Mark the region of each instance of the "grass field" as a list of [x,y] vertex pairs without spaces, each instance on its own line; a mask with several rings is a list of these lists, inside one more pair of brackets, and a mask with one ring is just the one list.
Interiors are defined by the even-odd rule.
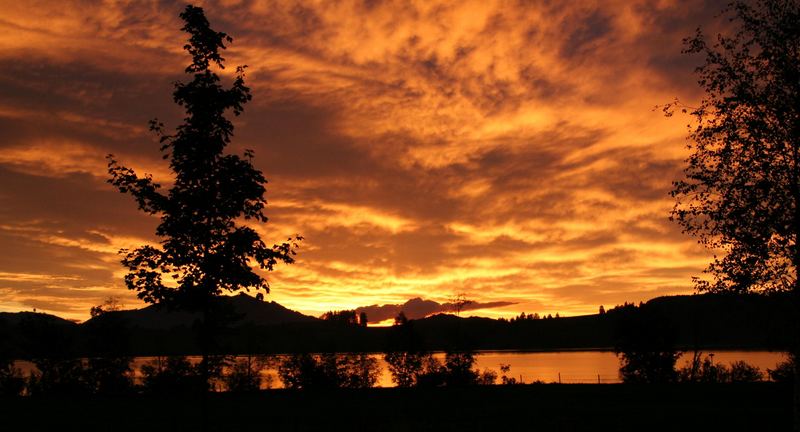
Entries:
[[411,389],[385,388],[315,392],[273,390],[252,394],[210,394],[205,401],[200,396],[164,396],[25,398],[0,400],[0,431],[194,431],[204,430],[237,431],[413,431],[417,430],[454,431],[458,430],[499,431],[505,430],[548,431],[785,431],[791,430],[791,388],[771,383],[749,384],[681,385],[556,385],[488,386],[464,388]]

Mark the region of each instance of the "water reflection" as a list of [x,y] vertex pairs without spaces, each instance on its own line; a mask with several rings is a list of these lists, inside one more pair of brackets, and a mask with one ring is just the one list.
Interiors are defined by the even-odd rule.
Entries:
[[[523,383],[530,383],[538,381],[548,383],[556,382],[567,383],[619,383],[619,361],[613,351],[524,352],[515,352],[490,351],[477,353],[477,366],[480,370],[491,369],[499,372],[501,364],[511,365],[510,376]],[[759,368],[764,373],[786,359],[786,354],[779,352],[757,351],[713,351],[715,362],[728,365],[732,362],[741,360]],[[259,356],[259,360],[263,362],[264,367],[260,372],[262,379],[261,388],[281,388],[282,384],[277,375],[277,365],[284,356]],[[381,371],[376,385],[382,387],[394,387],[393,383],[382,353],[371,354],[379,362]],[[134,380],[138,385],[141,381],[141,365],[156,361],[158,357],[137,357],[133,359]],[[36,369],[32,363],[25,361],[16,361],[15,366],[21,369],[25,375]],[[680,368],[692,358],[692,352],[686,352],[679,359],[676,366]],[[440,360],[444,358],[444,352],[433,355]],[[188,358],[193,362],[199,362],[200,356]],[[243,359],[247,356],[236,356]]]

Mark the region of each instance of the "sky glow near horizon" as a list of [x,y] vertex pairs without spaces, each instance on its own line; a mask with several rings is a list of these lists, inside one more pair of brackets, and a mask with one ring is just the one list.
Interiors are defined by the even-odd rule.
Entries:
[[[690,105],[702,96],[692,70],[702,59],[681,55],[681,40],[700,26],[713,35],[724,2],[627,1],[593,2],[379,2],[260,2],[238,1],[200,2],[214,28],[235,38],[225,53],[228,67],[221,73],[228,83],[236,65],[246,64],[253,100],[236,120],[231,152],[255,149],[255,163],[268,177],[269,223],[258,228],[264,240],[273,244],[299,232],[304,237],[296,264],[279,266],[268,276],[273,290],[266,298],[308,314],[423,298],[445,303],[458,293],[480,302],[510,302],[514,305],[468,312],[493,317],[530,313],[572,315],[597,312],[598,307],[692,292],[691,276],[699,274],[711,256],[669,220],[671,182],[680,177],[686,152],[687,117],[666,118],[654,106],[679,98]],[[112,152],[121,162],[168,184],[170,173],[146,124],[156,116],[170,128],[179,124],[183,112],[171,102],[172,85],[188,62],[180,20],[181,2],[19,2],[0,0],[0,213],[0,311],[40,310],[75,319],[87,319],[89,308],[114,294],[129,308],[144,306],[125,287],[117,250],[153,241],[157,219],[139,213],[133,200],[108,186],[105,155]]]

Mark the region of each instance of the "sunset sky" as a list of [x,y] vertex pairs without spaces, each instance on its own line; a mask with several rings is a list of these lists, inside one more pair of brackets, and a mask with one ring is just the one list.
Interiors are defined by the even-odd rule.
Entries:
[[[231,151],[255,150],[255,163],[268,179],[269,223],[259,228],[266,242],[279,242],[296,233],[305,237],[295,265],[280,265],[270,276],[271,300],[308,314],[374,304],[401,303],[416,296],[444,303],[460,292],[477,301],[514,303],[469,313],[494,317],[536,312],[569,315],[595,313],[599,307],[692,291],[691,276],[700,273],[711,256],[669,220],[671,182],[681,177],[689,117],[666,118],[654,107],[678,97],[690,106],[702,96],[692,70],[702,59],[681,54],[681,40],[701,25],[712,34],[725,1],[613,0],[592,2],[532,1],[383,2],[379,1],[258,2],[232,1],[200,2],[214,28],[235,38],[226,53],[226,82],[237,65],[246,64],[253,100],[237,120]],[[127,308],[144,306],[124,286],[117,250],[153,241],[157,219],[138,212],[134,201],[107,184],[106,154],[114,153],[119,161],[168,184],[170,173],[146,124],[155,116],[174,128],[183,114],[172,101],[172,82],[188,79],[181,73],[189,60],[178,14],[186,3],[166,1],[0,1],[0,272],[0,311],[39,310],[82,321],[106,296],[119,296]]]

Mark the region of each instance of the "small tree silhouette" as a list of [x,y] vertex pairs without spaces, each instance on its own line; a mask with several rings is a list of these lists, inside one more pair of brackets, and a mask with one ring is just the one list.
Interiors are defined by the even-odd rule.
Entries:
[[121,310],[123,306],[117,297],[113,296],[109,296],[101,305],[91,307],[90,312],[90,317],[97,317],[104,314],[108,312],[113,312]]
[[222,153],[233,135],[233,124],[224,116],[229,109],[237,117],[251,96],[244,82],[244,66],[239,66],[232,87],[225,89],[211,66],[224,67],[221,51],[232,39],[225,33],[212,30],[201,8],[188,5],[180,15],[185,24],[182,29],[191,36],[185,48],[193,60],[184,71],[192,77],[189,83],[177,82],[173,94],[174,101],[186,110],[186,116],[174,135],[166,135],[163,124],[151,120],[151,130],[159,135],[164,159],[169,159],[175,182],[169,192],[164,194],[149,174],[139,178],[134,171],[119,164],[112,154],[108,156],[109,183],[135,198],[140,210],[162,217],[155,233],[162,239],[159,246],[145,245],[130,251],[122,249],[122,263],[130,272],[124,277],[128,288],[137,292],[138,297],[148,303],[162,304],[175,308],[202,312],[203,318],[200,328],[204,370],[209,372],[208,355],[212,347],[211,333],[224,319],[214,298],[228,292],[251,288],[269,291],[268,281],[250,267],[252,261],[263,270],[271,271],[278,262],[292,263],[299,236],[269,248],[253,228],[239,223],[242,219],[257,223],[265,223],[265,177],[252,163],[253,150],[246,150],[242,156]]
[[0,398],[8,396],[17,396],[21,394],[25,387],[25,380],[20,369],[15,367],[12,361],[8,359],[4,359],[0,358]]
[[615,330],[617,340],[615,350],[620,360],[619,375],[624,383],[656,383],[675,382],[678,377],[675,365],[681,353],[676,350],[674,342],[675,336],[675,329],[665,317],[656,311],[645,306],[637,307],[630,305],[619,309],[616,313],[618,315]]
[[460,317],[460,312],[467,306],[473,304],[475,301],[468,299],[465,293],[458,293],[452,298],[451,303],[452,310],[455,311],[456,315]]

